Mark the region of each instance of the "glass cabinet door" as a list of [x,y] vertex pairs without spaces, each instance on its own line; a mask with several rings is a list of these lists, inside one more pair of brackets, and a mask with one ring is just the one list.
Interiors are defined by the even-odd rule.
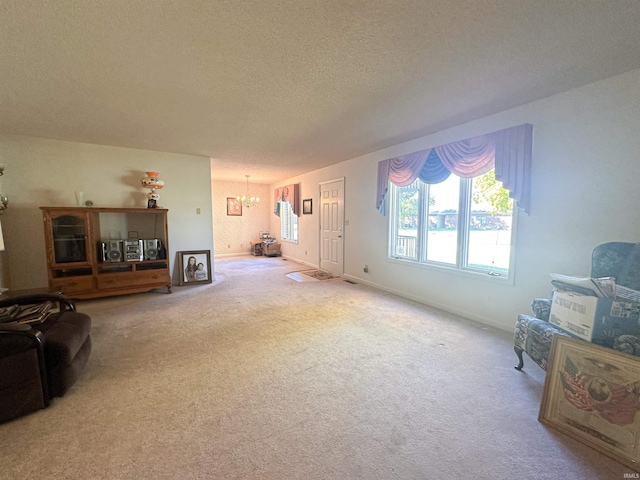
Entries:
[[55,263],[59,264],[62,263],[87,262],[87,247],[86,243],[87,235],[87,227],[84,216],[62,215],[51,219]]

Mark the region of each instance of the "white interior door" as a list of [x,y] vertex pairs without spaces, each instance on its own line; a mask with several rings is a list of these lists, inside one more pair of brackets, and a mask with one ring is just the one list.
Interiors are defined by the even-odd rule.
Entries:
[[343,251],[344,247],[343,238],[344,214],[344,179],[332,181],[320,184],[320,203],[321,213],[320,217],[321,247],[320,269],[325,270],[337,275],[343,275]]

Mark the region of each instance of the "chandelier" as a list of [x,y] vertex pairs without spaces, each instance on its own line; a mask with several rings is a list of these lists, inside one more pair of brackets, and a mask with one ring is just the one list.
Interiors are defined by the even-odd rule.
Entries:
[[237,201],[241,203],[243,207],[249,207],[257,205],[259,202],[259,198],[254,196],[250,196],[249,193],[249,175],[245,175],[247,179],[247,186],[246,195],[236,197]]

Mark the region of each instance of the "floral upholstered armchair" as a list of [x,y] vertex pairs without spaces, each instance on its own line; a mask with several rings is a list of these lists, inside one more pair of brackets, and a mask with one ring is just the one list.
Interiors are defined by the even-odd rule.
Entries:
[[[542,368],[546,371],[553,336],[557,334],[573,337],[574,336],[558,328],[549,322],[551,306],[551,299],[535,298],[532,303],[533,316],[522,314],[518,315],[515,327],[514,340],[514,349],[519,361],[515,368],[521,370],[524,364],[523,351]],[[609,242],[598,246],[593,250],[591,278],[614,277],[617,284],[635,290],[640,290],[640,243],[616,242]],[[614,339],[610,346],[615,349],[633,355],[640,356],[640,338],[632,335],[620,335]]]

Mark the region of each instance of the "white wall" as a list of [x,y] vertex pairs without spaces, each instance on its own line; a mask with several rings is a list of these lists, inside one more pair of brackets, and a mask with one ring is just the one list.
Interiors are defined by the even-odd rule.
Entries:
[[211,201],[211,171],[209,158],[62,141],[20,136],[0,135],[0,161],[6,165],[3,186],[10,198],[9,208],[2,216],[2,224],[6,242],[6,251],[2,253],[4,266],[8,273],[8,286],[14,289],[34,288],[47,285],[44,239],[40,206],[76,206],[74,191],[84,191],[84,197],[93,201],[95,206],[116,207],[146,207],[146,191],[139,186],[145,171],[158,171],[166,187],[159,191],[160,197],[159,205],[168,208],[169,238],[169,257],[173,272],[176,260],[175,252],[183,250],[213,250],[212,206]]
[[[635,212],[640,200],[640,69],[631,72],[373,153],[281,182],[271,187],[300,182],[304,198],[313,197],[315,208],[319,183],[345,176],[345,218],[349,223],[345,228],[345,276],[506,330],[512,330],[517,314],[530,312],[531,298],[538,296],[547,297],[551,289],[549,272],[589,275],[591,252],[596,245],[609,241],[640,241],[640,216]],[[375,210],[377,161],[517,125],[530,122],[534,127],[531,215],[519,214],[517,229],[517,247],[514,285],[500,285],[483,278],[476,279],[426,268],[400,265],[387,259],[388,219]],[[300,244],[296,245],[283,244],[283,256],[318,265],[318,211],[311,216],[301,216]],[[272,215],[272,231],[279,231],[279,218]],[[369,265],[369,274],[362,272],[365,264]]]

